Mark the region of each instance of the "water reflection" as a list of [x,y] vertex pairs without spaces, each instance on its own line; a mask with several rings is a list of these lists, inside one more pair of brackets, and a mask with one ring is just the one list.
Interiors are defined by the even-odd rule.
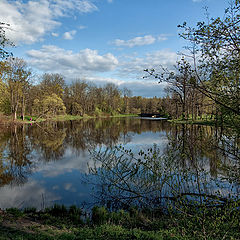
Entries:
[[2,131],[0,136],[1,142],[0,154],[1,158],[0,167],[0,186],[4,186],[4,185],[9,183],[17,185],[23,184],[27,181],[27,177],[31,174],[31,170],[33,166],[33,162],[31,160],[31,145],[26,137],[25,128],[24,126],[19,127],[15,126],[8,131]]
[[[221,131],[212,127],[197,126],[189,125],[174,125],[168,135],[168,143],[163,150],[156,145],[145,152],[141,151],[137,154],[133,152],[125,147],[110,148],[106,150],[93,151],[94,159],[97,165],[90,169],[91,174],[95,176],[97,184],[92,181],[98,195],[99,200],[102,205],[106,205],[111,208],[128,208],[133,205],[150,208],[165,207],[167,203],[171,202],[174,204],[179,201],[183,202],[196,201],[198,205],[206,204],[209,206],[212,204],[223,204],[230,199],[235,200],[239,198],[240,187],[239,186],[239,171],[236,175],[236,169],[239,169],[240,154],[236,138],[238,138],[237,134],[233,137],[233,131],[230,139]],[[98,167],[100,162],[101,167]]]
[[[173,184],[181,186],[181,193],[194,192],[190,183],[200,179],[208,182],[208,194],[215,194],[216,186],[216,181],[221,181],[221,191],[228,193],[229,181],[236,185],[234,192],[238,192],[239,174],[239,136],[229,129],[222,131],[213,127],[177,125],[172,125],[165,121],[155,121],[132,118],[111,118],[107,119],[92,119],[79,121],[57,122],[45,122],[40,124],[25,126],[17,126],[0,130],[0,208],[15,207],[36,206],[40,208],[57,202],[69,205],[96,201],[91,197],[92,192],[99,199],[107,202],[121,198],[123,193],[126,204],[130,204],[129,199],[138,199],[152,201],[152,205],[162,201],[164,198],[176,196],[168,188],[163,186],[171,176]],[[131,150],[136,155],[140,149],[146,151],[156,143],[156,149],[149,154],[158,156],[153,162],[150,158],[140,171],[136,171],[136,160],[131,157],[125,162],[120,162],[117,158],[107,159],[102,156],[101,161],[93,160],[88,151],[98,153],[99,149],[110,148],[120,144]],[[133,194],[113,187],[116,181],[121,184],[124,180],[128,190],[136,192]],[[92,186],[88,183],[94,183],[95,192],[92,191]],[[199,182],[198,185],[203,189],[203,184]],[[87,185],[80,181],[84,178]],[[182,171],[187,180],[183,180]],[[89,174],[90,167],[93,171]],[[118,150],[117,155],[122,152]],[[137,172],[134,175],[132,170]]]

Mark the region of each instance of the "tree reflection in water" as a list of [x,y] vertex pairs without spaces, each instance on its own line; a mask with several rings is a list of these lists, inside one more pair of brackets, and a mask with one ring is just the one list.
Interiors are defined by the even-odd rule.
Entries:
[[31,174],[31,170],[33,166],[30,155],[31,149],[30,142],[26,139],[25,130],[25,126],[18,127],[14,126],[10,128],[10,131],[2,131],[0,139],[1,143],[0,152],[1,161],[0,162],[0,186],[11,183],[19,185],[23,184],[27,181],[27,177]]
[[9,184],[20,185],[25,183],[34,169],[36,170],[40,163],[45,163],[53,161],[57,161],[62,159],[67,149],[69,149],[76,155],[80,154],[89,149],[95,149],[97,145],[115,146],[119,141],[126,143],[131,141],[131,135],[135,133],[140,133],[146,131],[151,131],[156,132],[165,128],[165,124],[143,122],[139,119],[121,118],[110,118],[108,119],[91,119],[78,121],[56,122],[46,122],[39,124],[19,126],[12,126],[6,129],[1,129],[0,134],[0,186],[4,186]]
[[238,134],[232,132],[228,135],[217,129],[213,127],[186,125],[175,125],[168,134],[169,142],[163,151],[156,145],[144,152],[141,150],[137,154],[121,146],[93,151],[92,154],[95,163],[94,167],[89,168],[89,172],[94,176],[94,182],[92,182],[96,190],[96,195],[101,205],[105,205],[111,208],[128,208],[133,205],[145,208],[153,208],[166,207],[170,202],[172,206],[177,207],[179,203],[189,205],[193,204],[209,206],[223,205],[228,201],[239,199],[239,193],[240,189],[239,184],[239,167],[240,154],[238,144],[239,138]]
[[[1,129],[0,134],[0,186],[15,185],[23,185],[32,174],[38,172],[38,168],[51,162],[54,169],[61,159],[64,163],[57,167],[61,167],[69,164],[69,170],[73,166],[81,172],[81,160],[82,154],[88,154],[88,150],[93,154],[95,166],[90,160],[83,160],[91,166],[90,173],[86,177],[93,180],[100,202],[112,206],[126,207],[133,204],[152,207],[165,205],[168,199],[173,202],[184,197],[188,200],[197,198],[199,203],[203,203],[206,199],[213,202],[218,200],[221,205],[229,192],[233,199],[239,191],[239,134],[230,129],[221,130],[213,127],[186,125],[172,125],[165,121],[144,120],[135,118],[111,118],[107,119],[93,119],[77,121],[59,122],[46,122],[30,126],[13,126],[7,129]],[[137,136],[141,136],[141,147],[148,143],[146,139],[142,140],[142,136],[144,132],[153,136],[163,135],[164,139],[168,138],[168,142],[156,139],[159,143],[147,151],[136,151],[137,146],[132,140]],[[128,143],[135,147],[131,151],[124,148]],[[69,163],[70,159],[74,159],[74,166]],[[122,147],[114,148],[121,143]]]

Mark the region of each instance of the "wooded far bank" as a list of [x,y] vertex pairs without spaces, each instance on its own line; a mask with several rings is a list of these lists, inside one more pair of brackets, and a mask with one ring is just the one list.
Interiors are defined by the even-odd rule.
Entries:
[[226,10],[223,18],[211,18],[206,22],[198,22],[195,28],[184,23],[178,26],[181,30],[180,37],[188,41],[188,54],[183,54],[180,61],[176,63],[175,70],[171,72],[167,69],[145,69],[147,77],[151,77],[161,82],[167,82],[167,97],[157,97],[147,98],[132,95],[129,89],[119,89],[117,85],[109,83],[101,87],[89,82],[82,81],[78,79],[67,85],[63,76],[56,73],[47,73],[43,74],[37,84],[33,84],[33,78],[31,70],[23,59],[13,57],[4,48],[6,44],[11,44],[5,35],[6,24],[0,22],[0,56],[2,60],[0,64],[0,112],[11,116],[14,121],[19,117],[24,120],[26,114],[37,118],[44,117],[52,117],[57,115],[66,114],[81,116],[109,116],[120,114],[158,113],[172,119],[188,120],[209,119],[222,124],[226,123],[238,129],[240,118],[240,25],[240,1],[236,0],[230,4]]

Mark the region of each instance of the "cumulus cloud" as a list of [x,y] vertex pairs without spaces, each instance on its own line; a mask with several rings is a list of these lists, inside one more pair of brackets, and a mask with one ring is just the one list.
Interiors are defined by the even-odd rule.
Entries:
[[42,40],[45,34],[51,31],[57,27],[61,25],[61,23],[58,19],[61,17],[69,16],[75,13],[89,13],[98,10],[96,6],[89,0],[46,0],[18,1],[14,1],[0,0],[0,21],[10,24],[10,29],[6,31],[7,37],[16,44],[22,43],[31,44],[38,41]]
[[133,95],[139,95],[148,97],[164,95],[164,88],[167,87],[163,84],[158,84],[157,81],[146,80],[142,79],[145,74],[143,70],[147,68],[149,69],[154,68],[157,70],[161,70],[161,66],[170,70],[174,70],[174,66],[178,58],[178,55],[170,50],[166,49],[145,54],[143,57],[131,56],[125,56],[118,59],[111,53],[100,55],[97,50],[84,49],[76,53],[51,45],[45,45],[39,50],[34,50],[28,51],[29,63],[33,67],[35,67],[39,70],[46,72],[59,73],[65,76],[67,81],[79,78],[83,80],[90,81],[100,85],[110,82],[114,83],[121,87],[125,86],[133,91]]
[[161,50],[145,54],[145,56],[141,57],[126,56],[125,58],[121,60],[121,63],[119,68],[118,75],[124,77],[128,76],[128,77],[132,76],[133,78],[137,78],[142,77],[144,73],[143,72],[144,69],[150,69],[152,68],[156,69],[160,69],[160,66],[172,70],[174,65],[176,65],[176,61],[178,60],[178,55],[174,52],[170,50],[166,49],[162,49],[164,50]]
[[52,36],[57,37],[60,35],[57,33],[52,32],[52,34],[51,32]]
[[76,30],[71,30],[73,31],[66,32],[63,34],[63,38],[66,40],[72,40],[73,39],[75,34],[76,34]]
[[137,46],[150,45],[156,42],[157,41],[162,41],[167,40],[167,35],[161,35],[157,37],[155,37],[151,35],[146,35],[144,36],[136,37],[132,39],[128,40],[116,39],[113,41],[113,44],[119,47],[129,47],[131,48]]
[[30,57],[29,63],[34,67],[45,72],[57,72],[62,74],[66,76],[81,76],[87,73],[89,74],[99,72],[106,72],[114,70],[118,64],[118,60],[113,54],[109,53],[103,55],[99,55],[97,50],[86,49],[82,50],[77,53],[73,53],[72,51],[68,51],[59,47],[51,45],[45,45],[39,50],[31,50],[27,52],[28,57]]

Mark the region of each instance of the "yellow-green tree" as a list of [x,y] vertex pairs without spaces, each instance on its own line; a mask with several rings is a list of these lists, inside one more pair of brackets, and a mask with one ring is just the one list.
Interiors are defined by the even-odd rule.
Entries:
[[46,116],[54,116],[60,114],[65,114],[66,110],[66,108],[64,104],[62,99],[57,95],[54,92],[52,95],[46,96],[42,99],[35,99],[34,102],[34,107],[33,105],[34,113],[39,116],[37,117]]
[[10,107],[13,118],[13,120],[17,120],[17,114],[20,110],[22,118],[24,121],[24,118],[26,103],[27,92],[30,86],[30,82],[31,72],[26,63],[23,59],[19,58],[14,58],[10,57],[5,61],[1,63],[1,80],[4,87],[3,90],[6,86],[7,92],[8,100],[10,104]]
[[6,63],[3,61],[1,61],[0,64],[0,112],[6,113],[10,113],[10,108],[9,95],[8,91],[7,86],[4,82],[3,80],[5,76],[5,73],[7,69]]

